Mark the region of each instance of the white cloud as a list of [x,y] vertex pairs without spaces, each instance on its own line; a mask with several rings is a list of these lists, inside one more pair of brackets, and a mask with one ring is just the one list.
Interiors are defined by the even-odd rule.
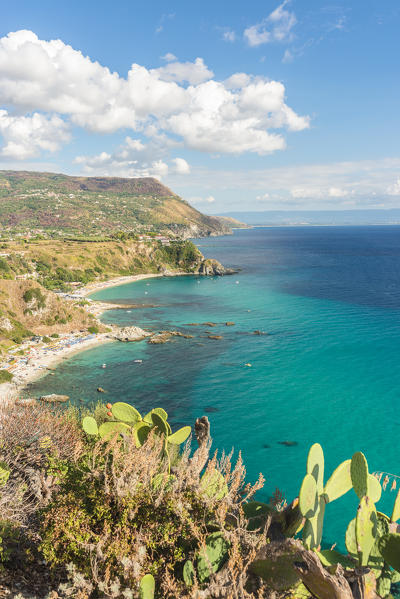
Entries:
[[164,81],[188,82],[190,84],[196,85],[213,77],[214,73],[206,67],[202,58],[196,58],[194,63],[188,62],[171,62],[166,66],[151,70],[150,73],[154,74]]
[[236,35],[234,31],[232,30],[228,30],[223,33],[223,40],[229,42],[234,42],[236,39]]
[[387,194],[391,196],[396,196],[400,195],[400,177],[398,177],[394,184],[389,185],[387,189]]
[[295,14],[285,9],[285,7],[289,2],[286,0],[281,4],[267,17],[260,22],[245,29],[244,36],[247,42],[250,46],[255,47],[266,43],[291,41],[292,37],[292,30],[297,21]]
[[37,156],[43,151],[52,152],[59,150],[61,146],[70,140],[69,127],[61,118],[55,115],[47,117],[39,113],[35,113],[29,116],[10,116],[6,110],[0,110],[0,134],[3,138],[4,145],[0,150],[1,157],[23,160]]
[[186,160],[182,158],[176,158],[171,161],[174,165],[174,172],[177,174],[189,174],[190,172],[190,166]]
[[341,198],[347,196],[350,192],[347,190],[337,187],[330,187],[328,190],[328,195],[331,197],[337,198]]
[[[308,117],[298,115],[285,103],[285,89],[282,83],[252,76],[245,73],[236,73],[223,82],[214,79],[213,74],[200,57],[193,62],[171,62],[157,69],[149,69],[133,63],[125,79],[59,40],[42,41],[32,31],[17,31],[0,39],[0,96],[5,106],[28,119],[33,112],[40,114],[48,132],[34,150],[46,149],[44,139],[49,142],[49,134],[53,131],[53,147],[58,147],[67,140],[66,127],[71,124],[93,132],[104,134],[126,129],[140,132],[149,137],[159,153],[177,144],[199,151],[216,153],[239,154],[245,152],[264,154],[285,148],[284,130],[299,131],[310,126]],[[284,21],[283,13],[288,12],[283,9],[270,21],[276,24]],[[142,150],[132,136],[132,142],[138,151]]]
[[165,62],[169,62],[177,60],[177,57],[173,54],[169,52],[162,56],[161,55],[161,59],[167,61]]

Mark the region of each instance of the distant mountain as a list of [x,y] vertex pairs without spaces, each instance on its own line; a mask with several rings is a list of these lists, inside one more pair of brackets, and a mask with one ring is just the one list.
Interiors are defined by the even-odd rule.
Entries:
[[0,171],[0,226],[8,232],[51,232],[76,235],[103,235],[121,231],[139,231],[154,230],[174,233],[185,238],[229,233],[230,229],[226,224],[214,217],[202,214],[154,178],[71,177],[61,174],[23,171]]
[[221,216],[237,219],[250,225],[286,225],[290,226],[321,225],[379,225],[400,224],[400,209],[377,210],[372,209],[368,210],[323,211],[270,211],[248,212],[233,212],[225,213]]

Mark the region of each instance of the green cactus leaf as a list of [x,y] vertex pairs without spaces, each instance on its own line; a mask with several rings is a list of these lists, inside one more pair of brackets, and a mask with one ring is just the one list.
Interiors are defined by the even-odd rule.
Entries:
[[255,559],[250,565],[250,570],[256,575],[261,577],[267,584],[269,588],[278,591],[282,591],[291,589],[300,583],[300,577],[294,567],[294,562],[298,561],[299,557],[297,548],[283,545],[276,547],[276,543],[272,543],[265,549],[265,557]]
[[391,522],[396,522],[400,517],[400,488],[398,492],[399,493],[397,493],[393,508],[392,514],[390,518]]
[[89,435],[98,435],[99,431],[97,423],[95,419],[91,416],[87,416],[83,418],[82,423],[82,427],[85,433]]
[[156,413],[152,411],[152,419],[153,425],[158,433],[163,434],[168,437],[168,427],[166,421],[160,416]]
[[158,414],[159,416],[165,420],[169,419],[168,418],[168,415],[166,411],[162,408],[160,407],[153,409],[153,412]]
[[392,583],[395,584],[400,582],[400,572],[398,572],[395,570],[393,570],[392,573]]
[[152,410],[146,414],[143,418],[143,421],[151,425],[153,425],[152,414],[153,411]]
[[400,572],[400,534],[390,533],[380,538],[378,542],[379,551],[387,564],[388,564],[398,572]]
[[351,477],[353,488],[360,500],[363,496],[367,495],[368,491],[368,465],[365,457],[362,452],[358,452],[353,455],[351,462]]
[[131,424],[133,424],[141,420],[141,416],[139,412],[131,405],[124,402],[117,402],[112,405],[112,411],[113,417],[120,421]]
[[315,514],[318,507],[318,502],[317,483],[315,477],[311,474],[307,473],[304,478],[300,489],[299,498],[299,506],[301,514],[306,518],[310,518]]
[[247,528],[251,531],[256,530],[262,527],[265,523],[267,516],[276,511],[272,507],[262,502],[255,501],[251,501],[242,505],[244,514],[248,520]]
[[206,471],[201,478],[200,483],[200,489],[207,497],[212,498],[219,500],[226,496],[228,493],[228,487],[226,482],[222,474],[218,470],[214,469],[212,470],[206,470]]
[[317,485],[318,494],[321,494],[323,492],[324,470],[324,456],[322,448],[319,443],[314,443],[311,447],[308,454],[307,463],[307,473],[313,476],[316,481]]
[[390,570],[386,567],[382,572],[381,576],[377,579],[376,590],[379,596],[384,598],[388,596],[390,592],[392,581],[392,576]]
[[195,570],[192,561],[188,560],[187,560],[184,565],[183,570],[183,578],[185,583],[187,587],[189,587],[193,585],[195,580]]
[[350,522],[347,528],[345,538],[345,542],[346,548],[348,552],[351,557],[358,561],[357,543],[356,538],[356,520],[354,517]]
[[377,503],[381,497],[382,490],[379,482],[375,476],[369,473],[368,478],[368,489],[367,493],[369,497],[373,502],[373,503]]
[[333,565],[340,564],[345,568],[354,569],[355,565],[354,560],[348,557],[343,555],[335,550],[320,550],[317,554],[322,564],[326,567]]
[[307,519],[304,526],[302,535],[303,541],[306,547],[310,549],[318,549],[320,546],[322,538],[324,516],[326,503],[323,495],[320,495],[318,501],[318,505],[317,509],[313,517]]
[[367,496],[363,496],[360,502],[356,518],[356,537],[359,560],[361,566],[367,566],[369,557],[375,541],[377,533],[377,516],[374,504],[372,502]]
[[168,436],[168,442],[173,444],[178,445],[186,441],[189,436],[191,432],[191,427],[189,426],[185,426],[180,429],[171,435]]
[[324,493],[326,497],[326,503],[331,502],[346,494],[352,487],[352,481],[350,471],[351,461],[350,459],[343,462],[336,468],[327,482],[324,489]]
[[209,535],[206,540],[206,545],[199,552],[197,562],[197,566],[198,578],[201,584],[208,581],[212,573],[216,573],[222,566],[228,558],[228,552],[230,547],[230,543],[225,538],[221,532],[216,532]]
[[141,447],[145,442],[146,441],[150,431],[151,431],[151,426],[145,422],[141,421],[136,423],[133,430],[134,430],[135,441],[136,447]]
[[140,599],[154,599],[155,589],[155,581],[154,577],[150,574],[146,574],[140,581],[139,591],[139,595]]
[[101,424],[99,428],[99,434],[102,439],[113,436],[116,432],[123,433],[127,433],[131,431],[131,427],[123,422],[108,421]]
[[0,487],[3,487],[7,482],[9,478],[10,474],[10,470],[8,466],[5,462],[1,461],[0,464]]

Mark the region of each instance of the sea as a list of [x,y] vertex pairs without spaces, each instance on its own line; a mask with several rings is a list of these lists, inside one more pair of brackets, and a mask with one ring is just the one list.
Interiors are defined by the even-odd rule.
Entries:
[[[137,325],[154,331],[170,329],[193,335],[191,339],[175,337],[172,342],[160,345],[115,342],[76,354],[30,387],[33,393],[63,392],[78,404],[103,401],[127,401],[143,412],[160,405],[167,410],[173,429],[186,424],[192,425],[198,416],[209,416],[214,449],[232,453],[235,460],[240,450],[251,483],[262,473],[266,484],[257,497],[263,501],[278,490],[289,503],[297,495],[305,472],[308,447],[319,441],[325,453],[325,480],[341,461],[350,458],[356,450],[365,452],[370,472],[381,471],[400,474],[400,226],[336,227],[263,227],[234,231],[233,235],[194,240],[203,254],[238,270],[237,274],[221,277],[181,276],[149,279],[103,290],[92,295],[94,299],[142,305],[138,308],[117,309],[103,313],[103,322],[124,325]],[[343,549],[346,525],[355,515],[357,499],[353,491],[327,506],[324,531],[324,546],[336,544]],[[396,491],[385,490],[377,508],[390,514]],[[104,396],[96,392],[99,385],[107,392]]]

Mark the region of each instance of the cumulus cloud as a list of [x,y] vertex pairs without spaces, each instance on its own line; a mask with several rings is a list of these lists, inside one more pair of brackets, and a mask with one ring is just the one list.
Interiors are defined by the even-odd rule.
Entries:
[[171,161],[174,165],[174,172],[178,174],[189,174],[190,172],[190,166],[186,160],[182,158],[176,158]]
[[169,62],[177,60],[177,57],[172,53],[169,52],[162,56],[161,55],[161,59],[167,61],[165,62]]
[[[284,86],[280,83],[242,73],[236,73],[224,81],[214,80],[214,74],[200,57],[193,62],[178,62],[172,54],[165,55],[166,65],[153,70],[134,63],[125,78],[59,40],[43,41],[32,32],[23,30],[11,33],[0,39],[0,95],[10,118],[31,118],[33,112],[42,120],[48,133],[42,135],[35,129],[20,156],[31,156],[41,149],[46,149],[44,140],[53,139],[53,148],[66,141],[68,123],[96,133],[105,134],[126,129],[142,133],[166,148],[179,144],[198,151],[233,154],[254,152],[262,155],[285,148],[284,130],[299,131],[309,126],[309,117],[297,115],[286,103]],[[269,16],[270,22],[284,30],[287,19],[284,3]]]
[[96,175],[130,177],[139,177],[152,176],[160,179],[168,175],[168,173],[179,175],[185,175],[190,173],[190,166],[186,160],[180,157],[174,158],[168,163],[162,158],[158,156],[157,148],[151,145],[145,145],[140,140],[132,138],[128,136],[120,147],[113,153],[104,152],[91,156],[85,155],[77,156],[74,161],[81,169],[82,173],[89,175]]
[[250,46],[255,47],[266,43],[290,41],[292,37],[292,30],[297,21],[295,14],[284,7],[288,4],[288,0],[286,0],[281,4],[267,17],[260,22],[245,29],[244,34],[245,39]]
[[10,116],[6,110],[0,110],[0,134],[3,139],[3,146],[0,150],[0,155],[5,158],[10,158],[19,160],[23,160],[40,155],[41,151],[54,152],[58,150],[62,145],[70,140],[69,127],[61,118],[55,115],[47,117],[39,113],[35,113],[29,116]]

